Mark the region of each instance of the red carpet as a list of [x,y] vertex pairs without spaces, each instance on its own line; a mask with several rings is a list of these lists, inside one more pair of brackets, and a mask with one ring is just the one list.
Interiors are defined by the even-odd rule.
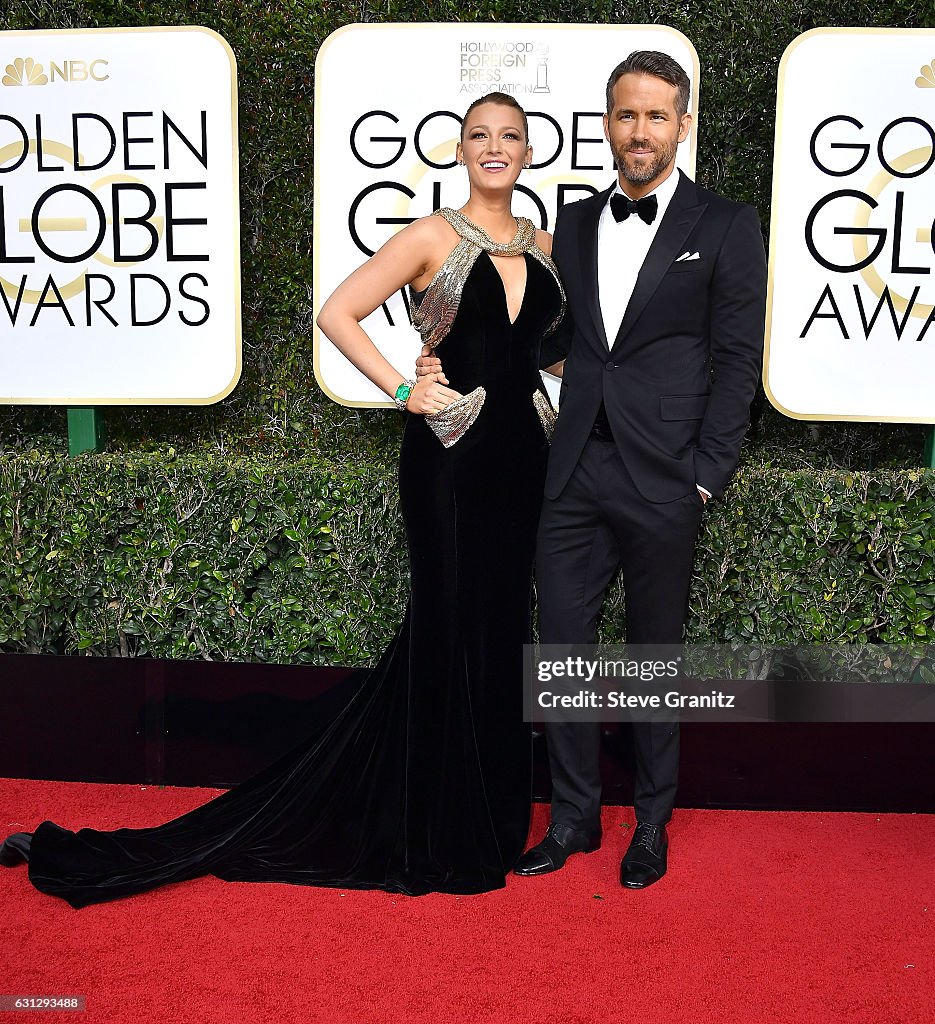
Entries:
[[[818,1024],[922,1024],[935,1018],[935,816],[679,810],[672,824],[669,875],[644,893],[622,891],[615,877],[633,816],[628,808],[605,811],[605,845],[597,854],[574,857],[562,872],[538,879],[512,879],[505,890],[477,897],[405,897],[268,884],[231,884],[208,878],[79,911],[33,890],[23,868],[0,870],[0,904],[3,908],[0,995],[85,995],[87,1012],[10,1013],[11,1020],[200,1023],[209,1022],[368,1024],[488,1024],[584,1024],[631,1021],[635,1024]],[[0,780],[0,833],[31,829],[46,816],[70,827],[150,826],[189,810],[218,791]],[[534,835],[545,829],[546,808],[538,807]]]

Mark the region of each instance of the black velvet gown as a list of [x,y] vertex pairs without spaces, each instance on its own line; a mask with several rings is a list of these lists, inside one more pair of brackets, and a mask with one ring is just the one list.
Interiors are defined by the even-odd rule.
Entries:
[[451,329],[438,348],[451,387],[463,393],[483,384],[487,399],[475,422],[454,446],[446,450],[421,416],[408,416],[399,465],[400,503],[406,526],[412,591],[403,625],[376,667],[362,675],[354,696],[328,727],[251,779],[181,817],[155,828],[72,832],[46,820],[33,834],[28,855],[29,880],[40,890],[82,907],[207,874],[233,881],[275,881],[346,888],[374,888],[414,895],[433,891],[468,894],[499,888],[523,848],[529,826],[531,735],[522,715],[522,646],[530,634],[532,560],[548,444],[530,396],[542,384],[538,372],[539,343],[559,311],[560,287],[542,263],[526,253],[527,284],[520,312],[511,325],[502,281],[489,255],[481,251],[469,273]]

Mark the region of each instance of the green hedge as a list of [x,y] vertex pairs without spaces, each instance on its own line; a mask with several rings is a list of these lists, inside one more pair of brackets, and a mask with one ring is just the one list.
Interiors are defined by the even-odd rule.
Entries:
[[402,538],[388,469],[306,462],[280,465],[208,458],[167,458],[162,454],[131,460],[90,454],[68,462],[36,454],[0,461],[0,650],[46,653],[359,664],[380,650],[396,626],[404,596]]
[[[305,460],[279,464],[160,455],[129,460],[101,455],[59,461],[37,453],[0,461],[0,651],[360,664],[380,653],[401,619],[406,587],[406,566],[393,467],[371,463],[360,466]],[[691,602],[690,639],[755,640],[766,643],[935,641],[935,472],[858,474],[780,471],[761,466],[742,469],[726,501],[711,504],[699,548]],[[603,639],[622,640],[622,595],[617,587],[609,596]]]
[[729,490],[727,502],[711,503],[699,547],[691,604],[690,637],[697,642],[717,640],[785,644],[828,643],[897,643],[935,640],[935,473],[927,471],[856,473],[775,470],[768,468],[742,468]]

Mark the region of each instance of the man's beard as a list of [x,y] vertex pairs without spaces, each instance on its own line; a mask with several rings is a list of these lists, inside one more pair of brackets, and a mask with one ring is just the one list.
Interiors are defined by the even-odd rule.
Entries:
[[642,141],[639,147],[644,148],[650,145],[653,150],[654,158],[649,162],[641,161],[637,163],[628,163],[625,159],[630,151],[622,149],[616,154],[618,167],[626,181],[634,185],[644,185],[652,181],[662,173],[672,162],[675,158],[677,150],[677,141],[654,146],[646,141]]

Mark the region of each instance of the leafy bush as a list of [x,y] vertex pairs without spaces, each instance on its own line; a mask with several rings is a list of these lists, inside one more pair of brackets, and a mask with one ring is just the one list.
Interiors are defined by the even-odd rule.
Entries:
[[161,453],[132,460],[87,454],[69,462],[32,454],[0,461],[0,649],[7,651],[349,664],[363,663],[380,650],[396,624],[405,589],[401,531],[386,471],[305,462],[277,465],[199,458],[167,458]]
[[[193,658],[358,665],[369,662],[383,649],[402,617],[407,572],[393,468],[377,463],[353,466],[310,460],[279,462],[159,454],[128,458],[87,455],[68,461],[34,453],[0,459],[0,651]],[[920,471],[895,473],[786,472],[751,465],[739,472],[726,501],[712,504],[706,516],[692,592],[689,638],[699,642],[713,638],[771,643],[935,641],[935,474]],[[611,642],[623,638],[623,599],[618,586],[608,597],[603,638]]]

